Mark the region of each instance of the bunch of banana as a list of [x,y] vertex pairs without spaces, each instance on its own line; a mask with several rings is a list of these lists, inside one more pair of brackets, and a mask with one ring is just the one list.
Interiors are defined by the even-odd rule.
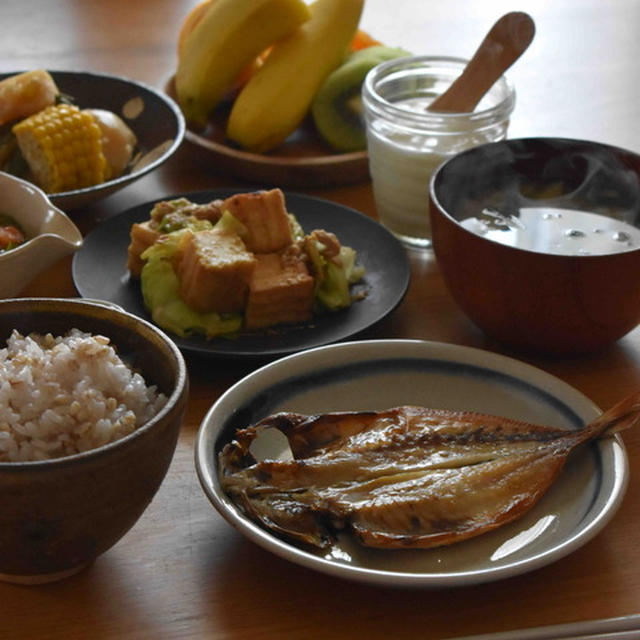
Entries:
[[242,147],[255,152],[267,152],[280,144],[299,126],[307,114],[311,113],[319,133],[335,150],[344,151],[365,148],[364,127],[359,100],[360,88],[367,71],[381,61],[407,54],[401,49],[385,47],[358,28],[364,0],[316,0],[309,6],[302,0],[203,0],[187,17],[180,32],[178,45],[179,63],[176,78],[177,98],[191,126],[203,126],[212,110],[232,91],[235,97],[227,124],[227,137]]
[[316,0],[310,7],[312,17],[291,34],[274,45],[264,64],[249,80],[235,100],[229,119],[227,129],[228,137],[247,149],[258,152],[264,152],[278,145],[293,131],[297,128],[309,110],[313,99],[326,77],[343,61],[358,26],[364,0]]
[[301,0],[213,0],[203,8],[196,23],[181,43],[175,82],[177,98],[185,117],[190,124],[198,126],[204,125],[209,114],[223,98],[243,68],[266,48],[294,31],[310,17],[309,7]]

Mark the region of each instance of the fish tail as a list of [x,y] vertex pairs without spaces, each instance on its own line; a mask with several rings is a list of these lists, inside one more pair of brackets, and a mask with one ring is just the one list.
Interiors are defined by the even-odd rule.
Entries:
[[637,392],[625,398],[603,413],[588,425],[587,430],[591,437],[606,437],[630,428],[640,422],[640,392]]

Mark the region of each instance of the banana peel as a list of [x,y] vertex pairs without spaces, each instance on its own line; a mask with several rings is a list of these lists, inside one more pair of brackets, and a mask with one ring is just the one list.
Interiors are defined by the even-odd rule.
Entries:
[[217,0],[206,5],[197,23],[185,37],[181,45],[175,82],[177,100],[187,121],[192,125],[204,126],[210,113],[222,100],[244,67],[253,60],[266,48],[294,31],[311,16],[310,10],[303,0]]
[[343,61],[358,27],[364,0],[317,0],[310,6],[311,18],[285,38],[275,44],[264,64],[250,79],[237,96],[231,111],[227,126],[227,136],[245,149],[261,153],[271,150],[285,140],[300,124],[309,111],[313,99],[326,77]]

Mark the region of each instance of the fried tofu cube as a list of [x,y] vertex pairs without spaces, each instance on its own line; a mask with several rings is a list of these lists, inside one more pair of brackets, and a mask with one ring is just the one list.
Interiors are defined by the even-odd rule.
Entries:
[[310,274],[304,261],[287,250],[283,252],[256,255],[257,262],[250,281],[245,318],[245,326],[250,330],[279,324],[305,321],[311,318],[314,296],[314,279]]
[[292,244],[293,238],[283,192],[279,189],[271,189],[273,190],[248,193],[239,193],[224,200],[221,209],[227,210],[247,227],[248,233],[244,240],[248,250],[257,253],[270,253],[279,251]]
[[133,277],[139,278],[144,262],[140,256],[144,251],[155,243],[161,234],[153,226],[151,221],[147,221],[140,223],[134,223],[131,228],[130,233],[130,243],[128,247],[128,255],[127,266],[130,272]]
[[235,234],[225,230],[213,229],[186,234],[179,248],[177,262],[175,268],[180,284],[180,296],[187,305],[199,312],[242,312],[245,307],[250,279],[256,265],[256,260],[252,253],[248,251],[241,238]]

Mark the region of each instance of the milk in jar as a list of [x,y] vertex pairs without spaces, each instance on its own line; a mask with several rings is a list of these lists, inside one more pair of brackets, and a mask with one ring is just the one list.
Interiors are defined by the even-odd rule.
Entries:
[[472,146],[503,139],[506,135],[509,115],[513,108],[515,99],[514,90],[504,77],[500,78],[483,99],[473,113],[450,113],[428,112],[428,105],[450,85],[465,67],[467,61],[456,58],[438,58],[421,56],[402,58],[380,64],[369,72],[363,86],[363,98],[367,127],[367,148],[375,202],[379,220],[410,248],[430,248],[429,197],[429,184],[432,173],[444,160]]

